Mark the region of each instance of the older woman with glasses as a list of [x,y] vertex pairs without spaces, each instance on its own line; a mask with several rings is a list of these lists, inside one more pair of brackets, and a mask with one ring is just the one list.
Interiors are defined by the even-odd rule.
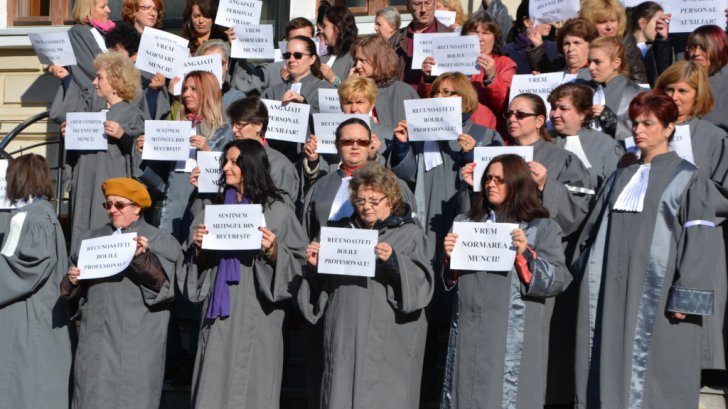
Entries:
[[106,200],[103,205],[110,223],[84,234],[83,239],[94,239],[120,233],[136,233],[136,251],[130,264],[121,272],[106,278],[83,280],[84,272],[77,267],[81,243],[71,248],[71,264],[64,286],[70,289],[69,296],[76,300],[83,298],[79,341],[74,364],[73,408],[96,408],[108,406],[111,401],[120,407],[159,408],[162,389],[165,359],[165,342],[170,311],[175,292],[174,281],[177,263],[181,261],[182,252],[178,243],[167,233],[146,223],[141,211],[151,205],[151,199],[145,187],[135,180],[127,178],[115,178],[105,181],[102,187]]
[[433,295],[434,275],[428,259],[426,238],[402,198],[397,177],[379,163],[373,162],[355,172],[346,193],[353,206],[353,212],[338,222],[329,222],[327,226],[352,229],[352,236],[356,236],[356,229],[378,230],[378,241],[373,251],[376,255],[374,277],[359,277],[317,273],[321,245],[315,239],[306,249],[307,265],[304,269],[304,279],[297,295],[298,305],[305,318],[312,324],[322,321],[324,356],[320,408],[385,407],[415,409],[419,407],[420,381],[423,366],[427,323],[424,310]]

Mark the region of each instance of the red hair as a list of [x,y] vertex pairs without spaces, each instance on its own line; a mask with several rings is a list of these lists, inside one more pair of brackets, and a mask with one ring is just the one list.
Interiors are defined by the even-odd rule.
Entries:
[[673,99],[662,91],[656,90],[639,93],[631,102],[629,108],[629,113],[630,119],[634,121],[640,115],[652,113],[661,123],[663,127],[667,127],[671,123],[676,123],[678,116],[678,109]]
[[697,46],[705,50],[709,55],[710,61],[709,74],[714,74],[722,69],[728,62],[728,34],[720,27],[713,25],[705,25],[699,27],[691,33],[687,40],[686,49],[686,56],[688,60],[692,60],[690,48]]

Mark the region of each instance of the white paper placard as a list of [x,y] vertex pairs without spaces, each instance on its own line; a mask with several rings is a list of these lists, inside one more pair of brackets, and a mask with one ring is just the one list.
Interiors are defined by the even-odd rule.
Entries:
[[9,164],[9,161],[5,159],[0,159],[0,209],[8,209],[15,208],[11,204],[7,197],[7,181],[6,176],[7,172],[7,168]]
[[214,53],[209,55],[190,57],[184,61],[182,71],[175,76],[182,79],[176,83],[173,90],[173,95],[177,96],[181,94],[184,76],[193,71],[203,71],[213,73],[218,81],[220,87],[221,89],[223,84],[222,69],[222,62],[220,54]]
[[220,159],[222,155],[222,152],[210,151],[201,151],[197,153],[197,163],[200,170],[200,174],[198,180],[198,193],[216,193],[220,191],[218,183],[222,172],[220,168]]
[[724,0],[664,0],[661,4],[666,14],[672,14],[669,27],[669,33],[688,33],[703,25],[715,25],[719,27],[725,27],[726,21],[724,10],[728,7],[728,1]]
[[189,56],[188,40],[170,33],[147,26],[143,32],[139,48],[135,65],[137,69],[154,74],[160,72],[167,78],[172,78],[183,70],[184,63]]
[[456,140],[462,132],[462,99],[459,97],[451,97],[447,98],[434,98],[411,100],[405,100],[404,103],[406,119],[408,123],[408,132],[410,141],[417,141]]
[[453,232],[459,235],[452,253],[450,263],[450,268],[458,270],[483,271],[510,271],[513,267],[516,254],[516,250],[512,243],[512,237],[511,232],[520,226],[518,224],[506,223],[489,223],[453,222]]
[[359,229],[355,231],[347,228],[340,228],[322,227],[320,233],[320,249],[318,257],[318,273],[370,277],[374,277],[376,269],[376,254],[374,249],[378,242],[378,230]]
[[269,121],[265,137],[268,139],[282,140],[292,142],[305,143],[307,137],[308,123],[310,108],[309,104],[289,103],[284,105],[281,101],[262,99],[268,110]]
[[226,27],[231,27],[237,25],[259,25],[262,7],[262,1],[252,0],[220,0],[215,21],[215,24]]
[[536,22],[537,24],[546,23],[553,23],[559,21],[564,21],[573,17],[577,17],[580,6],[579,0],[531,0],[529,4],[529,17],[532,22]]
[[131,233],[115,234],[96,238],[83,240],[80,247],[77,266],[80,271],[79,280],[88,279],[95,279],[109,277],[119,273],[128,267],[134,256],[137,244],[135,240],[137,236],[136,232]]
[[236,25],[234,28],[237,36],[236,40],[232,42],[231,49],[231,58],[262,59],[274,59],[273,29],[273,25],[250,25],[246,26]]
[[85,112],[67,113],[66,118],[65,140],[64,144],[66,150],[99,150],[104,151],[108,149],[108,145],[107,136],[104,132],[104,123],[106,120],[106,111],[100,112]]
[[191,121],[155,120],[145,120],[144,125],[144,134],[145,138],[142,154],[142,160],[159,161],[182,161],[187,159],[189,155],[190,144],[190,140],[188,136],[192,127]]
[[411,70],[421,70],[423,61],[429,56],[433,56],[433,40],[436,38],[450,38],[459,36],[459,33],[415,33],[413,39],[413,56]]
[[669,144],[670,148],[681,158],[688,161],[693,164],[695,164],[694,159],[691,141],[691,135],[689,125],[676,125],[673,137]]
[[340,101],[337,89],[320,88],[318,92],[319,111],[322,113],[342,113]]
[[69,37],[67,30],[62,32],[46,33],[42,34],[36,33],[28,33],[29,39],[37,56],[42,64],[64,66],[77,65],[77,61]]
[[439,22],[448,27],[452,26],[456,20],[456,11],[440,10],[435,10],[435,17]]
[[512,81],[509,102],[519,95],[525,93],[531,93],[541,97],[546,107],[547,128],[550,130],[551,126],[549,117],[551,105],[548,101],[549,94],[557,87],[562,84],[573,82],[576,77],[576,74],[569,74],[557,72],[534,75],[532,74],[524,74],[514,75]]
[[505,154],[515,154],[520,156],[527,162],[533,161],[533,146],[501,146],[497,147],[474,147],[474,161],[476,164],[473,175],[474,184],[473,189],[476,192],[480,192],[481,181],[487,166],[494,157]]
[[258,230],[262,221],[262,207],[257,204],[233,204],[231,205],[209,205],[205,206],[204,224],[209,233],[203,237],[202,248],[212,250],[256,250],[261,249],[262,232]]
[[477,59],[480,53],[479,37],[474,35],[468,35],[455,38],[437,38],[433,40],[432,47],[436,65],[432,67],[432,75],[437,76],[447,72],[460,72],[466,75],[474,75],[479,73],[479,68],[477,64]]
[[324,113],[313,113],[314,131],[317,138],[317,153],[337,153],[335,142],[335,136],[336,130],[341,123],[351,118],[358,118],[366,122],[371,127],[369,115],[363,114]]

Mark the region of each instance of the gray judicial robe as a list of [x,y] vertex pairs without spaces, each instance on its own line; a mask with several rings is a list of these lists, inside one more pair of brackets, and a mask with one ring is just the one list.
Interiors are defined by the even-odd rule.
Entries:
[[[103,32],[88,24],[74,24],[68,31],[69,38],[78,64],[67,67],[70,73],[73,77],[73,81],[78,85],[80,89],[84,89],[91,84],[96,75],[96,71],[93,66],[93,62],[96,57],[103,52],[101,47],[92,33],[92,30],[96,30],[100,35],[104,36]],[[104,43],[104,49],[106,48]]]
[[[0,356],[0,409],[30,408],[43,409],[67,407],[69,399],[72,352],[71,337],[75,332],[75,326],[68,325],[68,311],[65,303],[59,301],[59,285],[67,271],[68,265],[65,240],[53,206],[45,199],[37,199],[31,203],[10,212],[4,212],[0,229],[3,233],[3,252],[0,256],[0,324],[2,331],[0,346],[3,352]],[[18,222],[25,213],[24,222],[15,229],[18,244],[13,249],[8,245],[11,215]]]
[[281,76],[281,71],[285,66],[284,61],[263,64],[256,66],[252,65],[246,60],[242,59],[237,61],[231,79],[231,86],[247,94],[252,91],[256,91],[261,94],[269,88],[284,82]]
[[144,122],[146,118],[141,110],[127,102],[120,102],[110,107],[106,115],[107,120],[116,121],[123,127],[125,134],[121,139],[108,138],[108,151],[66,151],[66,161],[72,168],[70,187],[72,226],[71,233],[71,248],[75,248],[79,243],[78,238],[87,231],[100,227],[109,221],[106,211],[101,205],[105,200],[101,186],[108,178],[127,177],[132,177],[132,154],[134,139],[144,132]]
[[[317,274],[315,268],[304,268],[304,278],[297,296],[299,308],[306,319],[311,323],[323,322],[323,339],[324,357],[320,409],[343,409],[388,408],[415,409],[419,407],[420,390],[427,326],[424,310],[432,297],[434,286],[434,275],[430,265],[426,239],[421,229],[408,215],[391,217],[374,225],[379,233],[379,242],[389,243],[395,251],[388,262],[377,261],[376,273],[373,278]],[[366,228],[354,217],[329,224],[335,227]]]
[[[308,104],[311,106],[310,114],[319,113],[318,90],[323,87],[327,87],[326,82],[316,77],[312,74],[310,74],[301,79],[301,91],[300,95],[305,99],[303,103]],[[269,88],[262,94],[261,98],[280,101],[286,91],[291,90],[291,82],[285,82]]]
[[[572,279],[565,265],[561,231],[557,223],[551,219],[536,219],[528,223],[520,223],[520,227],[525,231],[529,245],[538,255],[528,265],[533,275],[529,285],[523,283],[514,267],[508,272],[460,271],[457,283],[457,314],[450,333],[450,350],[446,368],[453,368],[452,387],[444,387],[443,408],[500,408],[543,409],[545,399],[549,333],[549,325],[555,296],[564,291]],[[464,215],[460,215],[456,221],[471,221]]]
[[[230,296],[230,318],[212,320],[202,317],[197,354],[192,382],[192,408],[240,409],[279,408],[284,353],[283,348],[283,322],[288,301],[293,297],[291,286],[301,272],[301,267],[305,259],[306,237],[289,204],[277,201],[263,206],[263,212],[268,228],[276,234],[278,249],[276,262],[272,266],[265,258],[262,251],[240,251],[241,267],[240,284],[229,286]],[[217,273],[219,252],[201,250],[202,257],[195,256],[193,247],[189,247],[185,263],[185,273],[178,276],[178,284],[190,301],[203,303],[203,315],[207,311],[210,294],[214,286]],[[195,216],[194,226],[204,223],[203,211]],[[195,208],[204,209],[204,205],[213,204],[207,199],[202,199],[203,203]]]
[[406,120],[403,100],[419,99],[417,92],[409,85],[401,81],[395,81],[391,84],[383,87],[378,87],[377,97],[375,103],[376,112],[381,126],[388,128],[393,130],[399,121]]
[[[616,128],[614,138],[620,141],[632,136],[631,129],[631,122],[628,111],[630,103],[635,96],[644,90],[623,75],[619,75],[603,85],[606,103],[606,107],[608,107],[617,118]],[[592,88],[596,90],[596,84],[593,80],[588,83]]]
[[[350,52],[348,52],[343,55],[337,57],[332,67],[331,66],[332,70],[340,80],[341,82],[345,81],[348,77],[351,69],[354,65],[354,61],[352,56]],[[323,64],[327,64],[333,56],[333,54],[328,54],[320,58]]]
[[709,77],[710,83],[712,88],[715,105],[713,111],[711,112],[703,118],[728,132],[728,64],[719,71]]
[[288,197],[293,205],[298,202],[300,187],[300,180],[299,173],[293,164],[283,154],[265,144],[264,148],[270,163],[270,173],[275,186],[283,191]]
[[[601,132],[588,128],[581,128],[578,132],[578,136],[583,150],[591,166],[587,168],[585,163],[581,162],[587,170],[590,176],[591,185],[595,191],[599,191],[600,188],[612,173],[616,170],[618,161],[624,155],[624,147],[610,136]],[[566,142],[566,136],[559,135],[555,137],[556,144],[563,149]]]
[[[574,257],[575,285],[579,287],[579,303],[577,312],[576,365],[576,403],[578,408],[688,408],[697,406],[700,386],[702,317],[713,313],[713,277],[720,232],[712,226],[715,216],[714,186],[692,165],[669,152],[653,158],[642,213],[611,210],[617,198],[638,168],[639,164],[619,169],[607,183],[614,186],[601,191],[595,208],[585,225],[579,241],[582,245]],[[689,315],[685,320],[672,319],[673,311]]]
[[[74,377],[73,409],[122,408],[159,409],[163,383],[168,320],[174,296],[174,283],[176,267],[182,254],[179,244],[168,234],[140,219],[121,231],[127,233],[135,232],[149,240],[149,250],[154,254],[164,270],[165,281],[160,290],[156,292],[132,279],[131,267],[116,275],[102,279],[82,280],[79,285],[85,290],[85,300],[82,304],[79,343],[75,358]],[[115,230],[111,223],[86,233],[83,239],[102,237],[113,234]],[[80,242],[72,251],[71,262],[76,264],[79,253]]]

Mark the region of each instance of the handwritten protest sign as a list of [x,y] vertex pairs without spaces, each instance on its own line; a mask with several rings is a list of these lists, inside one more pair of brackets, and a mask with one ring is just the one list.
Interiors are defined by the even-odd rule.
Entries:
[[236,25],[234,27],[237,37],[231,44],[231,58],[260,59],[274,59],[273,29],[273,25]]
[[462,99],[459,97],[451,97],[449,98],[436,98],[409,100],[404,101],[406,119],[408,123],[408,132],[410,141],[419,141],[456,140],[462,132]]
[[376,255],[374,249],[378,241],[378,230],[356,229],[356,234],[352,234],[352,229],[341,228],[321,227],[320,240],[321,246],[318,261],[318,273],[354,276],[374,277],[376,268]]
[[134,256],[137,244],[135,240],[137,233],[133,233],[115,234],[82,241],[79,253],[77,266],[81,272],[77,279],[95,279],[109,277],[119,273],[128,267]]
[[42,34],[38,33],[29,33],[28,36],[37,56],[42,64],[64,66],[77,65],[77,61],[69,37],[67,30],[62,32],[46,33]]
[[107,136],[104,132],[104,123],[106,120],[106,111],[89,113],[85,112],[69,113],[66,116],[66,126],[64,144],[66,150],[100,150],[104,151],[108,149],[108,145]]
[[215,24],[225,27],[231,27],[237,25],[259,25],[262,7],[262,1],[252,0],[220,0],[215,21]]
[[222,155],[222,152],[209,151],[201,151],[197,153],[197,164],[200,169],[200,174],[198,180],[198,193],[216,193],[220,191],[220,187],[218,184],[222,172],[220,168],[220,159]]
[[314,129],[317,140],[317,153],[336,153],[335,140],[335,136],[336,130],[341,123],[351,118],[358,118],[370,125],[370,119],[369,115],[363,114],[324,113],[323,113],[313,114]]
[[257,229],[261,226],[262,216],[262,207],[256,204],[240,205],[209,205],[205,207],[204,224],[208,231],[202,242],[202,249],[219,250],[257,250],[261,248],[262,232]]
[[474,183],[473,191],[477,192],[481,192],[481,184],[483,175],[487,166],[494,157],[505,154],[515,154],[521,156],[526,162],[533,161],[533,146],[504,146],[502,147],[476,147],[474,150],[474,161],[476,164],[473,175]]
[[450,265],[452,269],[479,271],[510,271],[513,267],[516,254],[516,249],[512,245],[512,237],[511,232],[518,227],[518,224],[504,223],[489,223],[455,222],[453,226],[453,232],[459,236],[451,256]]
[[143,32],[139,48],[135,65],[138,69],[144,71],[154,74],[160,72],[167,78],[172,78],[183,71],[183,66],[189,55],[188,40],[170,33],[147,26]]
[[182,161],[187,159],[189,155],[190,144],[188,136],[192,128],[192,123],[188,121],[158,120],[145,120],[144,128],[145,136],[144,145],[142,155],[142,160],[159,161]]
[[[202,56],[190,57],[184,61],[182,71],[176,76],[182,79],[190,72],[195,71],[203,71],[213,73],[218,81],[220,88],[222,88],[223,83],[222,62],[220,54],[216,53]],[[181,95],[183,81],[178,81],[175,85],[173,91],[173,95]]]
[[306,104],[290,103],[284,104],[280,101],[262,99],[268,110],[269,120],[266,134],[266,138],[300,143],[304,143],[307,139],[308,121],[310,109],[310,105]]
[[479,73],[479,68],[476,61],[480,54],[479,36],[468,35],[455,38],[437,38],[433,40],[433,55],[437,64],[432,67],[432,75],[436,76],[446,72],[460,72],[466,75],[474,75]]

